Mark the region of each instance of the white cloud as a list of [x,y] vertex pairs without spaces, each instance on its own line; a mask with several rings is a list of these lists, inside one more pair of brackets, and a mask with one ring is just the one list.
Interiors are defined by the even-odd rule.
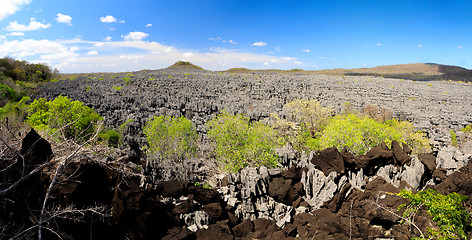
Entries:
[[128,34],[124,36],[122,34],[122,38],[127,41],[140,41],[144,39],[149,36],[149,34],[142,32],[134,31],[136,32],[131,32]]
[[24,5],[30,4],[31,0],[0,0],[0,21],[9,16],[13,14],[19,10]]
[[16,40],[10,41],[5,41],[0,44],[0,56],[10,56],[17,59],[23,59],[28,58],[36,60],[32,62],[39,62],[54,63],[58,64],[72,61],[80,55],[74,52],[80,50],[75,46],[67,46],[61,43],[48,40],[38,40],[29,39],[20,41]]
[[264,66],[269,66],[271,65],[267,62],[264,62]]
[[118,20],[114,17],[110,15],[105,16],[107,17],[100,17],[100,21],[104,23],[112,23],[117,21]]
[[152,27],[152,23],[151,25],[150,23],[145,26],[147,27]]
[[418,44],[417,47],[420,48],[423,46],[420,44]]
[[57,13],[57,18],[54,19],[59,23],[65,23],[69,25],[73,25],[71,23],[72,19],[73,18],[68,15],[64,15],[66,14]]
[[461,45],[459,45],[458,48],[461,49],[464,47]]
[[223,43],[237,44],[238,44],[238,43],[230,39],[231,40],[222,40]]
[[254,43],[250,46],[255,46],[262,47],[260,46],[265,46],[268,44],[265,42],[256,42]]
[[320,56],[320,57],[317,58],[319,59],[328,59],[325,57]]
[[[305,66],[295,57],[283,56],[279,57],[262,54],[258,54],[247,51],[227,49],[216,52],[209,50],[201,53],[191,49],[182,49],[161,43],[144,41],[88,41],[81,38],[73,39],[52,41],[48,40],[18,40],[10,41],[6,40],[0,41],[0,57],[7,56],[32,62],[42,62],[47,63],[62,72],[117,72],[164,68],[186,58],[195,64],[210,70],[224,70],[235,67],[243,67],[253,69],[267,68],[264,63],[269,64],[270,68],[289,69]],[[82,54],[77,54],[81,50],[87,50]],[[100,54],[92,54],[96,50]]]
[[85,54],[89,56],[94,56],[99,54],[98,51],[92,50],[93,51],[89,51]]
[[301,51],[308,53],[311,51],[308,49],[304,49]]
[[377,43],[378,48],[379,47],[383,45],[381,43]]
[[9,24],[6,28],[8,31],[17,32],[31,31],[49,28],[52,25],[48,24],[44,24],[35,20],[35,18],[31,18],[29,25],[27,25],[19,24],[18,22],[14,21],[9,23]]
[[229,40],[225,40],[219,37],[211,37],[207,39],[209,40],[216,41],[220,41],[224,43],[237,44],[239,43],[231,39]]
[[22,32],[13,32],[6,35],[10,36],[24,36],[24,33]]
[[111,41],[112,37],[110,36],[108,36],[104,39],[107,41]]
[[193,57],[195,54],[191,52],[187,52],[183,54],[183,57],[188,58]]

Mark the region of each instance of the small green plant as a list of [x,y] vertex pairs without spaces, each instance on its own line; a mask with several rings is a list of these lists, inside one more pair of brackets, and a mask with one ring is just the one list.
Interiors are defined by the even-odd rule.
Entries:
[[430,83],[427,83],[427,86],[432,87],[434,86]]
[[115,130],[111,129],[102,134],[101,137],[101,138],[105,140],[108,144],[109,146],[114,147],[119,147],[121,138],[121,134]]
[[92,88],[88,87],[84,90],[86,91],[90,91],[90,89]]
[[156,79],[152,77],[151,77],[147,79],[149,80],[147,81],[154,81]]
[[203,184],[196,182],[195,181],[194,186],[201,187],[205,189],[212,189],[212,187],[207,183]]
[[472,124],[469,125],[461,129],[462,132],[467,133],[471,133],[472,131]]
[[24,96],[21,100],[17,102],[11,101],[1,108],[0,109],[0,120],[6,119],[4,118],[7,117],[11,120],[15,120],[17,122],[22,122],[25,120],[28,113],[28,107],[27,102],[31,100],[29,96]]
[[428,236],[424,236],[413,238],[416,239],[468,239],[465,231],[468,226],[470,226],[470,215],[465,209],[464,204],[468,197],[456,193],[452,193],[448,195],[444,195],[437,192],[435,190],[429,189],[415,193],[403,189],[397,195],[407,199],[411,202],[400,205],[398,211],[405,209],[403,213],[403,218],[408,220],[408,223],[412,223],[417,212],[422,208],[424,208],[432,218],[437,227],[428,228]]
[[98,78],[98,80],[105,80],[103,79],[105,78],[102,77]]
[[173,78],[173,75],[169,74],[171,75],[168,75],[168,78]]
[[260,122],[256,122],[250,123],[249,119],[241,114],[233,115],[223,110],[217,117],[209,121],[206,125],[208,129],[207,133],[214,145],[214,150],[217,156],[217,160],[222,164],[225,170],[232,173],[237,172],[246,167],[257,167],[261,166],[272,167],[277,167],[279,162],[279,158],[275,151],[276,147],[281,145],[281,141],[278,138],[275,130],[271,127]]
[[88,140],[95,133],[97,126],[97,122],[102,119],[94,110],[86,106],[82,102],[76,101],[72,101],[64,96],[60,96],[50,101],[44,98],[34,100],[29,106],[28,110],[30,114],[27,118],[28,123],[34,128],[38,130],[43,130],[52,133],[58,131],[62,133],[65,139],[72,139],[80,142]]
[[449,133],[450,133],[451,143],[451,145],[457,147],[458,145],[458,141],[455,131],[451,129]]
[[156,154],[157,160],[171,160],[179,162],[192,157],[196,157],[198,148],[197,141],[197,133],[194,124],[189,120],[184,117],[177,118],[169,116],[157,116],[147,122],[144,128],[144,132],[146,136],[149,146],[149,151],[154,154]]
[[130,77],[134,77],[134,75],[130,73],[127,73],[126,76]]
[[122,89],[122,87],[117,86],[113,86],[114,89],[118,90],[118,91]]
[[131,78],[127,77],[124,77],[126,78],[123,78],[125,86],[126,85],[128,85],[132,83],[132,82]]

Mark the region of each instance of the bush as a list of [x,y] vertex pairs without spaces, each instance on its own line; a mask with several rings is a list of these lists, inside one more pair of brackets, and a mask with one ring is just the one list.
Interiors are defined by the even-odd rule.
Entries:
[[148,121],[143,129],[149,145],[149,152],[157,154],[158,160],[167,160],[182,161],[188,158],[197,156],[197,134],[196,129],[193,123],[184,117],[176,118],[168,116],[158,116]]
[[389,146],[393,140],[405,143],[411,147],[415,153],[430,152],[429,142],[421,132],[415,132],[412,124],[406,121],[390,120],[383,123],[377,121],[367,116],[358,116],[354,114],[348,114],[346,115],[340,115],[333,117],[323,131],[310,142],[312,146],[317,149],[322,149],[335,146],[340,149],[346,146],[355,154],[363,154],[384,141]]
[[397,195],[410,200],[409,204],[404,204],[399,207],[399,211],[404,208],[403,217],[413,222],[415,215],[420,208],[424,208],[432,218],[433,222],[438,226],[434,228],[428,228],[429,235],[427,239],[467,239],[467,236],[465,232],[466,228],[470,226],[470,215],[465,211],[464,202],[469,198],[457,193],[452,193],[448,195],[441,194],[431,189],[414,193],[406,190],[402,190]]
[[115,147],[115,148],[120,146],[121,138],[121,134],[115,130],[111,129],[105,132],[100,134],[100,138],[104,140],[108,143],[108,146]]
[[13,89],[6,85],[0,84],[0,93],[1,99],[3,99],[9,101],[17,102],[21,100],[22,98],[26,96],[24,93],[19,93]]
[[306,101],[302,100],[295,100],[284,105],[284,110],[288,112],[288,114],[292,121],[294,121],[298,123],[309,132],[310,136],[313,137],[321,130],[323,125],[330,115],[331,111],[330,109],[322,107],[320,103],[316,100],[310,100]]
[[241,114],[235,115],[228,114],[224,111],[207,123],[208,131],[208,135],[214,144],[214,150],[217,156],[217,160],[222,163],[225,170],[229,172],[237,172],[243,168],[248,167],[257,167],[261,166],[272,167],[277,167],[279,162],[279,158],[275,151],[275,147],[279,146],[281,143],[276,135],[276,131],[271,127],[260,122],[250,123],[248,118]]
[[7,116],[11,121],[20,123],[24,121],[26,118],[28,111],[28,106],[26,103],[31,100],[28,96],[24,96],[20,101],[16,102],[9,102],[2,108],[0,108],[0,120],[4,120]]
[[29,124],[34,128],[41,130],[45,130],[52,133],[58,130],[63,134],[64,138],[75,140],[79,142],[85,141],[91,138],[95,132],[97,127],[97,122],[102,118],[92,109],[82,104],[84,103],[77,101],[72,101],[64,96],[60,96],[50,101],[44,98],[34,100],[29,107],[29,112],[30,114],[27,119]]

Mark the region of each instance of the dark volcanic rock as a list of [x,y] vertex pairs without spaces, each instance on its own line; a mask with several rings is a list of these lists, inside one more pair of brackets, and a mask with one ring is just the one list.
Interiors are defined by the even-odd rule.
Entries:
[[383,143],[373,148],[368,152],[364,155],[359,155],[355,157],[355,162],[358,168],[364,169],[364,174],[371,176],[375,174],[380,167],[393,163],[394,159],[394,155],[392,151]]
[[320,151],[320,153],[314,156],[311,160],[311,161],[315,166],[320,168],[326,176],[330,174],[329,173],[334,171],[340,173],[340,174],[344,174],[345,169],[344,165],[344,161],[342,155],[341,155],[336,147],[331,147],[333,148],[328,148]]
[[396,140],[393,140],[391,144],[391,146],[395,159],[396,162],[398,166],[403,166],[404,164],[408,164],[410,160],[410,156],[407,154]]
[[30,132],[24,137],[22,141],[22,145],[20,153],[23,157],[26,164],[25,172],[33,170],[36,165],[44,163],[50,160],[54,155],[52,151],[51,146],[45,139],[41,138],[39,134],[32,128],[31,128]]

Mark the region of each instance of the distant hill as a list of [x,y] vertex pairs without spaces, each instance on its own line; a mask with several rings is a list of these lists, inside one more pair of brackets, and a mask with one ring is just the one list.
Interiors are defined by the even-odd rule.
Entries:
[[175,63],[167,68],[168,69],[178,69],[182,68],[191,69],[204,70],[204,69],[200,67],[189,62],[181,61],[179,61]]
[[380,76],[390,78],[397,78],[417,80],[452,80],[457,81],[472,82],[472,71],[461,67],[431,63],[414,63],[412,64],[404,64],[380,66],[371,68],[347,69],[335,69],[312,71],[312,73],[332,75],[344,75],[361,76],[365,75],[376,76]]

